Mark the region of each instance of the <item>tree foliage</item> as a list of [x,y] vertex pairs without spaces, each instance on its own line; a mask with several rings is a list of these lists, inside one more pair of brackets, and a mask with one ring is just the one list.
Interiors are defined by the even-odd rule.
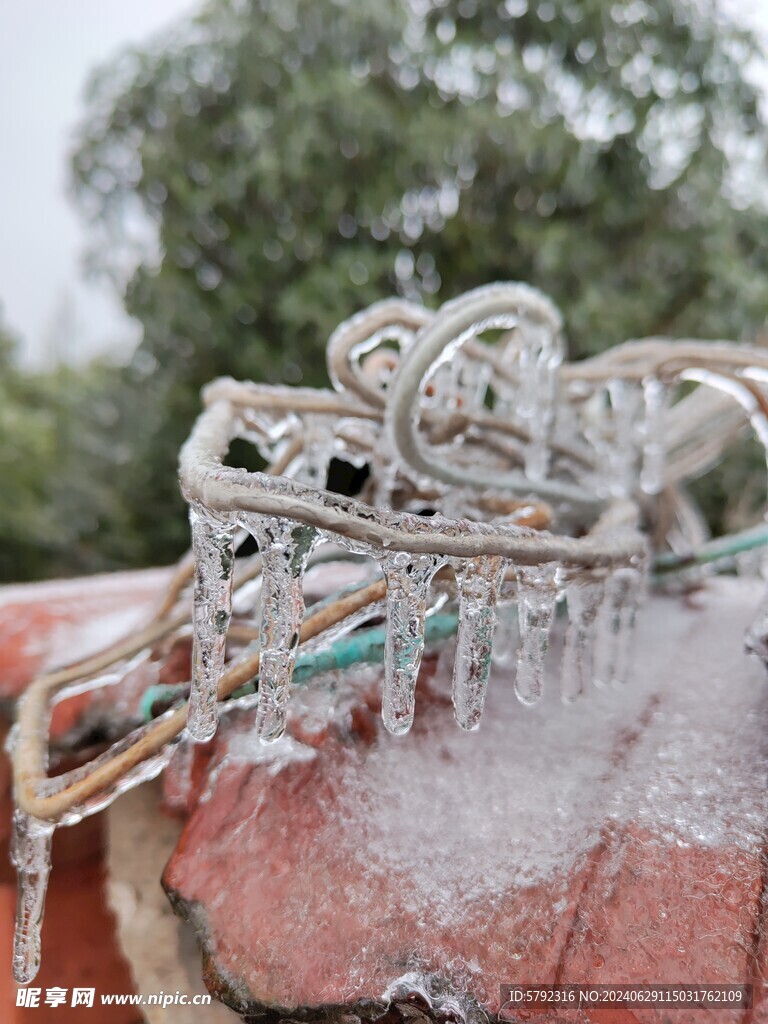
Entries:
[[122,450],[108,439],[104,431],[117,421],[114,368],[96,363],[82,371],[61,365],[45,373],[26,373],[15,361],[16,342],[0,326],[0,474],[3,480],[3,500],[0,504],[0,580],[14,580],[91,571],[124,565],[139,557],[139,551],[133,550],[121,498],[112,485],[121,457],[127,457],[127,446]]
[[[652,334],[753,338],[768,310],[765,183],[759,160],[751,174],[744,169],[767,142],[753,90],[742,74],[753,43],[703,4],[685,0],[615,3],[598,0],[409,0],[334,0],[209,0],[199,15],[155,47],[126,54],[94,77],[73,166],[78,201],[101,232],[92,259],[124,288],[127,309],[143,325],[143,339],[130,366],[111,387],[120,417],[109,429],[129,457],[109,481],[115,497],[105,528],[114,550],[142,562],[167,562],[187,540],[174,472],[177,451],[197,411],[199,386],[215,375],[314,384],[324,382],[324,341],[339,319],[393,291],[435,304],[471,286],[497,279],[523,279],[549,292],[565,313],[572,356],[581,356],[623,339]],[[158,250],[135,245],[136,207],[157,229]]]

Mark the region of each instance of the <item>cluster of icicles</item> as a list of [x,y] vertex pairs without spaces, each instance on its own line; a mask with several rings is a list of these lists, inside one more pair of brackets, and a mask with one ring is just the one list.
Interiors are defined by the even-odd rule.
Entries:
[[[569,572],[555,561],[518,566],[495,554],[455,559],[444,555],[378,550],[335,537],[336,542],[376,559],[386,582],[385,605],[367,608],[368,618],[384,612],[386,632],[382,706],[383,723],[392,734],[406,734],[413,722],[417,679],[424,649],[424,635],[431,587],[437,574],[447,566],[453,570],[458,607],[458,626],[452,685],[456,721],[465,730],[475,730],[480,724],[492,661],[509,658],[509,644],[503,636],[517,620],[518,647],[515,692],[524,705],[536,704],[542,693],[545,657],[558,600],[564,597],[569,618],[561,672],[563,698],[576,700],[593,680],[607,685],[624,682],[628,669],[631,634],[644,585],[646,560],[638,555],[633,563],[603,570]],[[304,612],[303,577],[312,549],[323,537],[316,529],[293,521],[251,514],[240,520],[258,542],[262,563],[259,689],[255,728],[262,741],[275,741],[284,733],[293,670]],[[234,528],[196,507],[191,516],[197,570],[194,611],[193,687],[189,706],[188,729],[193,738],[204,742],[215,733],[217,721],[217,685],[224,667],[226,635],[231,614]],[[513,536],[517,530],[527,538],[531,533],[510,525],[498,527]],[[440,517],[430,517],[432,529],[441,527]]]

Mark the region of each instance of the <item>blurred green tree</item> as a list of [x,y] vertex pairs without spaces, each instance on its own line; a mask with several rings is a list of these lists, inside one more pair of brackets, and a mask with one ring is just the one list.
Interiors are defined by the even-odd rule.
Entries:
[[[764,152],[768,135],[745,72],[756,46],[707,2],[571,0],[356,0],[209,0],[200,13],[154,47],[126,54],[95,75],[73,164],[76,195],[99,232],[92,265],[113,274],[144,334],[133,361],[112,385],[117,418],[109,432],[125,460],[110,476],[111,508],[105,521],[116,552],[141,562],[166,562],[186,544],[187,532],[174,474],[177,451],[198,408],[198,387],[217,374],[314,385],[324,379],[323,345],[335,323],[393,290],[434,304],[468,287],[499,278],[527,280],[548,292],[565,312],[572,356],[583,355],[628,337],[661,333],[754,338],[768,307]],[[157,234],[157,247],[135,228],[148,216]]]
[[53,516],[45,489],[47,476],[52,467],[53,440],[50,413],[42,402],[41,389],[17,368],[14,358],[16,342],[4,328],[0,325],[0,473],[4,482],[3,499],[0,503],[0,578],[10,580],[47,574],[48,541],[53,525]]
[[21,580],[115,568],[136,563],[141,557],[120,490],[114,486],[114,478],[133,451],[109,434],[122,418],[117,402],[128,398],[126,389],[118,384],[116,367],[98,361],[83,369],[59,365],[42,374],[23,370],[15,360],[16,342],[0,325],[0,474],[3,480],[3,499],[0,503],[0,580]]

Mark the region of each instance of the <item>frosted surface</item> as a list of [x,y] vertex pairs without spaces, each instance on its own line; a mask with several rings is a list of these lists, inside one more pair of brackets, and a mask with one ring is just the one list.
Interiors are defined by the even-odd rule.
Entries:
[[375,745],[361,770],[355,765],[343,782],[340,811],[354,840],[349,855],[359,857],[361,872],[406,872],[420,899],[445,924],[461,919],[473,899],[514,885],[525,886],[572,869],[594,845],[605,818],[639,823],[664,843],[717,845],[733,842],[748,848],[758,845],[768,808],[764,785],[766,745],[762,720],[766,703],[764,671],[758,661],[742,656],[742,634],[758,593],[752,584],[723,579],[713,582],[694,610],[671,598],[655,597],[640,615],[638,645],[639,670],[632,685],[621,690],[592,688],[587,700],[564,706],[556,685],[545,686],[542,698],[533,708],[521,708],[507,680],[492,680],[481,728],[476,735],[450,730],[425,740],[416,726],[412,735]]

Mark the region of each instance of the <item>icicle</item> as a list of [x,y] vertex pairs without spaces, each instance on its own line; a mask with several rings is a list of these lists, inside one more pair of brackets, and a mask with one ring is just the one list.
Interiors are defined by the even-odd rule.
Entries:
[[192,684],[188,711],[187,728],[191,737],[197,741],[207,741],[215,734],[217,722],[217,687],[224,665],[226,637],[231,616],[232,586],[234,563],[234,526],[191,508],[190,513],[195,570],[193,617],[194,636]]
[[665,466],[665,417],[668,401],[668,391],[664,384],[655,377],[648,377],[643,382],[643,391],[645,406],[645,417],[642,429],[643,436],[642,465],[640,479],[641,490],[650,495],[656,495],[662,491]]
[[518,627],[518,614],[516,602],[504,600],[499,602],[497,606],[497,617],[493,640],[492,660],[493,664],[503,668],[510,666],[516,659],[519,632]]
[[301,470],[297,477],[304,483],[321,490],[326,488],[330,463],[334,452],[336,417],[318,414],[306,414],[302,417],[303,429],[303,453]]
[[464,352],[460,352],[458,362],[459,372],[457,383],[457,392],[462,400],[461,408],[465,411],[483,409],[488,387],[492,377],[492,368],[491,364],[480,359],[471,357]]
[[516,411],[526,424],[530,439],[524,450],[526,476],[533,480],[540,480],[546,477],[550,459],[549,441],[555,417],[559,368],[563,358],[564,350],[562,339],[559,334],[553,334],[550,328],[526,325],[524,343],[520,353],[520,384],[517,396]]
[[608,464],[610,476],[608,483],[608,490],[611,495],[622,498],[629,497],[636,488],[638,452],[640,442],[638,425],[642,396],[640,389],[635,383],[619,379],[615,379],[608,382],[607,389],[611,404],[613,429],[613,442],[608,449],[609,459]]
[[516,571],[518,583],[518,615],[520,640],[515,687],[517,697],[523,704],[532,705],[541,698],[543,683],[544,659],[549,643],[549,636],[557,598],[557,566],[552,563],[533,567],[519,566]]
[[304,615],[303,578],[309,556],[318,538],[318,532],[311,527],[275,518],[257,516],[249,518],[246,525],[257,541],[262,558],[261,620],[260,637],[259,701],[256,718],[256,732],[264,742],[277,740],[285,730],[287,705],[300,630]]
[[381,562],[387,583],[387,606],[384,685],[382,700],[382,717],[386,728],[393,734],[404,734],[410,729],[413,720],[416,683],[424,648],[424,628],[428,588],[437,566],[437,559],[430,555],[412,555],[406,552],[398,552],[390,555]]
[[598,619],[594,653],[594,678],[597,685],[622,685],[627,683],[632,662],[632,652],[635,622],[643,586],[643,574],[638,568],[624,567],[614,571],[605,584],[603,604]]
[[50,855],[54,824],[35,818],[18,810],[14,814],[11,856],[18,873],[18,897],[13,956],[13,975],[18,984],[27,985],[34,979],[40,966],[41,946],[41,931],[47,887],[51,864]]
[[592,679],[592,651],[596,621],[603,596],[604,584],[602,580],[586,580],[582,582],[574,581],[567,586],[566,593],[569,623],[566,635],[561,672],[561,689],[563,700],[573,701],[583,694]]
[[500,557],[483,556],[462,561],[456,573],[459,596],[459,618],[452,686],[454,711],[457,722],[463,729],[474,730],[479,726],[485,700],[490,669],[496,613],[496,605],[504,571],[504,562]]

